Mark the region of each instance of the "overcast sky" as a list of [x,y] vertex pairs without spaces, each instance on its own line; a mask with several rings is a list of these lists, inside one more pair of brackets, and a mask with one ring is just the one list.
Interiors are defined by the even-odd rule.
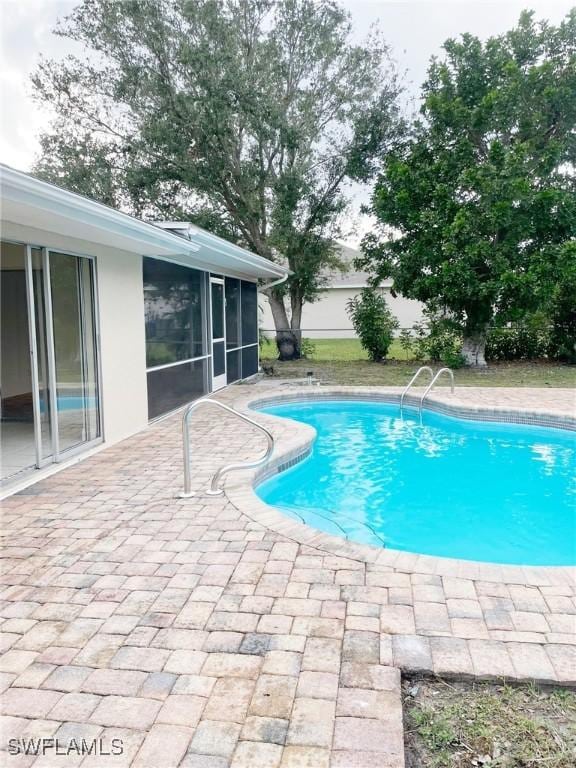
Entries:
[[[406,72],[407,94],[416,98],[425,75],[430,56],[441,53],[441,45],[447,39],[468,31],[482,38],[501,33],[513,26],[523,8],[532,8],[538,17],[558,23],[574,4],[574,0],[537,0],[493,2],[489,0],[455,0],[448,2],[433,0],[408,0],[392,2],[388,0],[340,0],[351,11],[357,37],[364,37],[373,23],[379,22],[390,45],[400,70]],[[2,99],[0,121],[0,161],[23,170],[29,170],[38,150],[38,134],[51,116],[32,99],[29,79],[40,54],[57,58],[75,49],[73,44],[51,34],[56,21],[77,4],[75,0],[0,0],[0,95]],[[349,240],[353,244],[365,228],[366,223],[353,216],[359,232]]]

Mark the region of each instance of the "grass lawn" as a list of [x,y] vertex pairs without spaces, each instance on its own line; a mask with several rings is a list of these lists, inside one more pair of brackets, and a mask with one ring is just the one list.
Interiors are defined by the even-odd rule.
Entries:
[[[343,338],[339,339],[314,339],[310,340],[316,349],[309,360],[328,362],[335,361],[347,361],[368,360],[368,355],[361,345],[359,340],[355,338]],[[402,360],[409,359],[406,351],[402,349],[398,340],[394,340],[389,355],[391,359]],[[274,341],[267,339],[261,349],[261,357],[267,359],[276,357],[276,345]]]
[[[273,367],[273,376],[280,378],[303,378],[310,369],[324,384],[401,386],[406,384],[420,365],[417,361],[405,359],[405,354],[397,340],[393,345],[390,359],[384,364],[370,362],[357,339],[319,339],[313,341],[315,348],[314,354],[308,359],[291,362],[279,362],[276,358],[276,348],[274,342],[267,342],[261,352],[261,360],[265,365]],[[530,362],[521,362],[492,363],[486,370],[460,369],[455,372],[456,384],[462,386],[545,387],[576,387],[576,367],[544,361]],[[434,364],[435,369],[441,366]]]
[[572,768],[576,763],[576,692],[559,688],[542,690],[526,685],[512,687],[485,683],[453,683],[444,681],[408,680],[403,683],[405,722],[406,766],[411,768]]

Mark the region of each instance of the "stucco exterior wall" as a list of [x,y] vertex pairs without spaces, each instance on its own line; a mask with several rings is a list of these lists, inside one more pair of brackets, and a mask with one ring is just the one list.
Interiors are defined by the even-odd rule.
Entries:
[[137,255],[54,233],[4,222],[1,233],[2,239],[63,250],[79,256],[90,256],[96,259],[96,300],[100,339],[99,347],[101,378],[101,401],[104,440],[109,443],[118,441],[144,428],[148,424],[147,405],[144,310],[142,275],[142,258]]
[[[347,301],[360,293],[361,288],[331,288],[322,293],[322,299],[312,304],[306,304],[303,309],[302,323],[303,335],[310,338],[352,338],[356,336],[346,310]],[[409,328],[422,318],[422,305],[418,302],[400,296],[392,297],[389,288],[382,288],[389,307],[398,320],[401,328]],[[260,325],[263,330],[273,332],[274,324],[267,298],[261,294],[260,305],[261,309],[260,318]]]

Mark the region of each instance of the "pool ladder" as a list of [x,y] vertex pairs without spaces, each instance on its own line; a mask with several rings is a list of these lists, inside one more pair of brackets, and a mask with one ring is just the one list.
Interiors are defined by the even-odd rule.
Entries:
[[404,389],[401,395],[400,402],[400,413],[402,416],[404,401],[404,399],[409,390],[423,372],[428,372],[430,375],[430,381],[426,389],[420,399],[419,406],[419,415],[421,415],[424,401],[427,396],[441,376],[445,373],[449,375],[451,387],[451,393],[454,394],[454,375],[452,370],[446,367],[442,368],[434,375],[434,372],[432,368],[428,366],[421,366]]
[[262,456],[252,461],[237,462],[222,466],[214,474],[211,479],[209,488],[204,492],[208,495],[216,496],[224,493],[220,485],[220,481],[223,476],[231,471],[255,468],[265,464],[271,456],[274,446],[274,438],[270,431],[260,424],[242,413],[219,401],[206,397],[194,401],[187,406],[182,418],[184,466],[184,491],[178,494],[178,498],[189,498],[193,496],[192,485],[192,476],[190,463],[190,444],[189,425],[191,414],[198,408],[204,405],[212,405],[236,416],[243,421],[256,428],[266,437],[267,443],[266,450]]

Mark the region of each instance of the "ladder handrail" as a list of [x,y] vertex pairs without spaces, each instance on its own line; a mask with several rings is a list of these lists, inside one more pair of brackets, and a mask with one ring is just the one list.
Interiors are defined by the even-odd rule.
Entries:
[[428,366],[421,366],[417,371],[404,389],[401,395],[400,402],[400,414],[402,414],[404,398],[410,388],[418,378],[422,372],[427,371],[430,375],[430,379],[433,380],[434,376],[434,372],[432,368]]
[[214,405],[238,417],[245,422],[256,428],[266,436],[267,446],[265,453],[259,458],[251,461],[233,463],[220,467],[211,478],[210,488],[205,492],[209,495],[220,495],[224,492],[219,486],[219,482],[224,474],[235,470],[256,468],[267,462],[271,455],[274,447],[274,438],[270,431],[260,424],[237,410],[219,401],[204,397],[190,403],[186,408],[182,418],[184,466],[184,491],[178,497],[187,499],[193,495],[191,488],[192,482],[190,463],[190,447],[189,424],[191,413],[202,405]]
[[452,370],[448,367],[444,367],[439,370],[436,374],[423,394],[420,400],[419,410],[419,414],[421,414],[424,400],[435,384],[440,377],[444,373],[448,373],[451,381],[451,394],[455,393],[454,392],[454,375]]

